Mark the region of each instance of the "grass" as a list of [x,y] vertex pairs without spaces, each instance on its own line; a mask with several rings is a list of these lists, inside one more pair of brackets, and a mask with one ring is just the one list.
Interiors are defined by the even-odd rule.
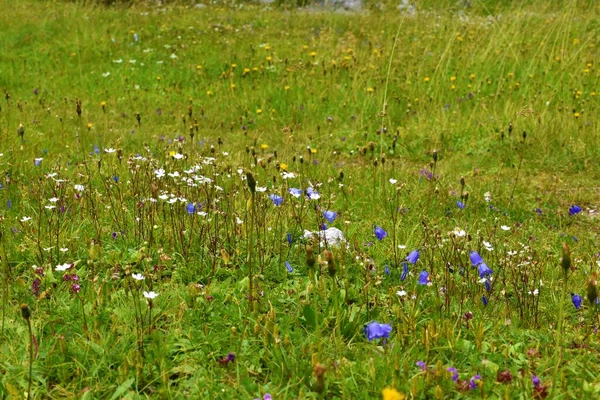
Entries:
[[[379,398],[583,398],[599,396],[596,273],[600,262],[598,244],[598,91],[599,7],[593,2],[475,2],[469,7],[452,2],[417,3],[415,15],[403,14],[392,3],[367,4],[363,13],[334,13],[321,10],[218,3],[199,9],[184,4],[106,8],[77,2],[0,1],[0,89],[0,170],[1,289],[0,398],[264,398]],[[323,224],[340,230],[346,239],[339,245],[307,236],[304,231],[318,232]],[[388,339],[371,325],[372,342],[365,338],[364,328],[373,321],[392,327]],[[486,276],[473,251],[494,271]],[[418,248],[416,265],[404,260]]]

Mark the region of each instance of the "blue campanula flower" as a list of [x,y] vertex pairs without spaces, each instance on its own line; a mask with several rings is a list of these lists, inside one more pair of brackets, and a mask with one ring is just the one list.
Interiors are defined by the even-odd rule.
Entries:
[[426,363],[420,360],[416,362],[416,366],[418,366],[421,370],[422,371],[426,371],[427,367]]
[[572,205],[569,209],[569,214],[571,215],[575,215],[581,212],[583,210],[577,205]]
[[421,285],[427,285],[430,281],[429,273],[425,270],[423,270],[420,274],[418,280],[418,284]]
[[364,334],[366,338],[370,341],[374,339],[383,338],[388,338],[390,333],[392,329],[391,325],[387,324],[381,324],[375,321],[373,321],[364,327]]
[[414,265],[415,264],[416,264],[419,258],[420,254],[419,250],[417,249],[409,253],[405,260]]
[[580,309],[582,302],[582,298],[580,295],[576,294],[571,294],[572,298],[572,302],[575,307],[577,310]]
[[459,201],[456,202],[456,203],[459,208],[460,210],[461,208],[461,210],[465,208],[465,204],[463,202]]
[[374,233],[378,240],[380,240],[380,241],[387,236],[387,232],[381,227],[376,225],[374,228]]
[[406,278],[409,271],[408,267],[408,263],[406,262],[402,262],[403,270],[401,277],[401,281],[404,281]]
[[333,211],[328,210],[323,212],[324,217],[329,223],[333,223],[337,216],[337,213]]
[[195,213],[196,209],[195,203],[191,202],[187,204],[186,209],[186,210],[190,215]]
[[459,374],[457,369],[454,367],[448,367],[447,370],[448,372],[452,373],[452,375],[451,379],[456,382],[458,382],[459,378]]
[[291,233],[287,233],[286,238],[287,241],[289,245],[291,245],[293,241],[293,238]]
[[389,267],[390,266],[386,265],[384,267],[384,273],[387,275],[391,274],[390,273]]
[[270,194],[269,197],[275,206],[281,206],[283,203],[283,197],[275,194]]
[[486,296],[484,295],[483,295],[481,300],[482,300],[483,305],[486,306],[488,305],[488,300]]
[[470,259],[472,263],[473,266],[477,266],[485,261],[483,259],[477,252],[473,251],[471,251],[470,254]]
[[482,378],[481,375],[477,374],[470,379],[469,386],[470,389],[476,389],[477,387],[477,381],[481,381]]
[[293,269],[289,261],[286,261],[285,264],[286,268],[288,272],[288,273],[292,273],[293,271]]
[[477,266],[480,278],[484,278],[493,273],[493,270],[489,268],[486,264],[482,262]]
[[306,190],[306,195],[312,200],[318,200],[320,197],[320,195],[314,188],[310,187],[307,189]]

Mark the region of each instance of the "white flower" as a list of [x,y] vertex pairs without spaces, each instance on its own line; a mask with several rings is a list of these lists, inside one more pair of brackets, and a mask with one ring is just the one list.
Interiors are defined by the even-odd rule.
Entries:
[[392,184],[392,185],[397,183],[397,180],[392,178],[389,179],[390,184]]
[[173,158],[179,160],[184,158],[184,155],[179,153],[177,153],[173,155]]
[[507,254],[508,256],[512,256],[517,254],[517,251],[508,251]]
[[407,246],[405,245],[398,245],[398,248],[401,249],[406,249]]
[[82,192],[86,189],[85,188],[83,185],[77,184],[73,186],[76,191]]
[[104,150],[105,152],[111,154],[109,153],[114,153],[116,150],[113,148],[105,148]]
[[174,53],[173,52],[170,56],[171,59],[177,59],[177,55]]
[[165,176],[165,170],[161,168],[160,169],[154,170],[154,172],[155,176],[159,179]]
[[132,273],[132,278],[138,281],[141,281],[145,279],[145,276],[143,274],[139,273]]
[[144,291],[143,294],[143,295],[146,299],[150,299],[151,300],[157,297],[159,294],[153,291],[149,292]]
[[282,174],[282,178],[285,179],[291,179],[296,178],[296,174],[292,172],[287,172],[283,171]]
[[325,241],[332,246],[336,246],[346,241],[343,232],[337,228],[331,227],[323,231],[316,232],[312,232],[307,230],[304,231],[304,236],[306,239],[310,239],[316,236],[318,236],[323,244],[323,246]]
[[505,231],[509,231],[511,228],[509,226],[503,225],[502,224],[501,229]]
[[256,192],[266,192],[267,188],[268,187],[258,187],[258,186],[255,188]]
[[491,196],[490,192],[486,192],[485,194],[484,192],[484,198],[486,202],[490,202],[491,200]]
[[32,217],[25,216],[19,221],[24,222],[26,222],[32,219],[30,218]]
[[71,267],[71,264],[65,263],[64,264],[60,264],[55,267],[55,270],[58,271],[65,271]]
[[53,205],[48,205],[44,207],[49,210],[54,209],[57,207]]
[[401,297],[405,297],[407,294],[407,292],[403,290],[399,290],[401,291],[397,291],[396,294]]
[[466,234],[467,233],[463,230],[457,227],[453,230],[453,232],[452,233],[457,236],[460,237],[464,237]]
[[118,60],[113,60],[113,63],[115,63],[119,64],[123,62],[123,60],[121,59],[116,59]]
[[53,197],[49,199],[49,202],[54,203],[56,203],[59,199],[55,197]]
[[106,72],[101,75],[105,78],[109,76],[110,76],[110,72]]
[[69,251],[69,249],[67,248],[60,248],[59,250],[64,253]]
[[241,220],[237,215],[236,218],[236,224],[240,225],[243,224],[243,220]]
[[486,249],[486,250],[491,251],[493,250],[493,246],[491,245],[492,244],[486,241],[483,241],[483,244]]
[[528,294],[535,296],[539,294],[539,289],[536,288],[534,291],[528,291]]

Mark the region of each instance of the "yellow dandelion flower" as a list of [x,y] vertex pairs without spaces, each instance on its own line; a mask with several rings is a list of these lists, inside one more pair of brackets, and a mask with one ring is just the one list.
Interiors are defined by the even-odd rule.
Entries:
[[290,88],[290,86],[286,86],[288,85],[284,86],[284,90],[288,91]]
[[271,46],[267,44],[268,45],[264,45],[266,46],[264,47],[266,51],[269,51],[271,48]]
[[267,62],[271,62],[272,61],[272,57],[271,56],[267,56],[266,59]]
[[425,83],[430,82],[430,77],[425,77],[424,80]]
[[451,85],[451,90],[455,90],[456,88],[456,86],[455,85]]
[[213,94],[214,93],[210,90],[209,90],[205,93],[209,96],[212,96]]
[[170,151],[169,153],[169,157],[173,157],[177,154],[176,151]]
[[393,388],[387,387],[382,390],[382,394],[383,400],[405,400],[407,396],[399,392],[395,389]]
[[156,78],[157,81],[160,81],[161,79],[160,75],[159,77],[158,75]]
[[310,150],[312,154],[316,154],[317,153],[317,149],[313,148],[310,149]]
[[369,87],[366,89],[368,93],[372,93],[374,92],[374,88],[373,87]]
[[258,71],[258,67],[254,67],[253,66],[252,71],[257,72]]
[[256,110],[257,115],[258,114],[262,114],[262,108],[261,110],[260,108]]
[[87,124],[87,128],[90,129],[94,126],[93,125],[91,122]]
[[312,51],[310,54],[311,57],[314,57],[318,54],[314,51]]
[[105,102],[107,101],[101,101],[100,106],[103,108],[105,108],[107,103]]
[[302,46],[303,50],[307,50],[308,48],[308,46],[306,45],[304,45]]
[[269,148],[268,144],[261,144],[261,146],[260,146],[262,150],[265,150]]
[[201,65],[197,65],[196,68],[197,70],[201,70],[202,68],[202,66]]
[[456,81],[456,76],[451,76],[450,79],[451,83],[452,82]]
[[231,68],[234,69],[237,67],[237,64],[231,64]]
[[280,170],[285,171],[287,171],[288,165],[284,163],[281,163],[280,166]]
[[578,38],[574,38],[573,40],[573,44],[576,45],[580,43],[580,40]]
[[351,57],[349,56],[344,56],[344,60],[347,61],[351,60]]
[[236,85],[232,83],[230,86],[231,89],[235,89]]
[[574,115],[575,118],[579,118],[580,117],[580,113],[579,112],[575,112]]
[[469,77],[471,80],[475,79],[476,75],[473,73],[471,73]]

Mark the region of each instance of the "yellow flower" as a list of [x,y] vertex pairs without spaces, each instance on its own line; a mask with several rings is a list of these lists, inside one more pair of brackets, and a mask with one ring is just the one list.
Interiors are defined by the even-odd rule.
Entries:
[[93,125],[91,122],[87,124],[87,128],[90,129],[94,126]]
[[100,104],[102,108],[105,108],[106,106],[106,101],[102,101]]
[[396,389],[388,387],[382,390],[382,392],[383,400],[405,400],[407,396],[399,392]]
[[231,89],[235,89],[236,85],[232,83],[230,86]]
[[286,91],[290,89],[290,86],[286,86],[288,85],[284,86],[284,90],[286,90]]
[[430,77],[425,77],[424,80],[424,82],[429,82],[430,81]]
[[172,157],[176,155],[177,154],[176,151],[170,151],[169,153],[169,157]]
[[374,88],[370,87],[369,87],[366,89],[368,93],[372,93],[374,92]]
[[317,149],[311,148],[311,150],[310,150],[312,154],[316,154],[317,153]]
[[282,163],[280,165],[280,170],[285,171],[287,171],[288,166],[286,165],[288,164]]
[[256,110],[256,112],[257,114],[261,114],[262,112],[262,108],[261,110],[260,108]]
[[579,112],[575,112],[574,115],[575,118],[579,118],[580,117],[580,113]]
[[312,57],[314,57],[318,54],[314,51],[310,53],[311,58]]
[[196,68],[198,70],[202,69],[202,66],[201,65],[197,65]]
[[266,59],[267,62],[271,62],[272,61],[272,57],[271,56],[267,56]]
[[260,146],[262,150],[265,150],[269,148],[270,147],[266,144],[261,144],[261,146]]
[[212,96],[213,94],[214,93],[210,90],[209,90],[205,93],[209,96]]
[[457,81],[456,80],[456,76],[451,76],[450,78],[451,82]]
[[264,47],[266,51],[269,51],[271,48],[271,46],[269,45],[267,45]]

